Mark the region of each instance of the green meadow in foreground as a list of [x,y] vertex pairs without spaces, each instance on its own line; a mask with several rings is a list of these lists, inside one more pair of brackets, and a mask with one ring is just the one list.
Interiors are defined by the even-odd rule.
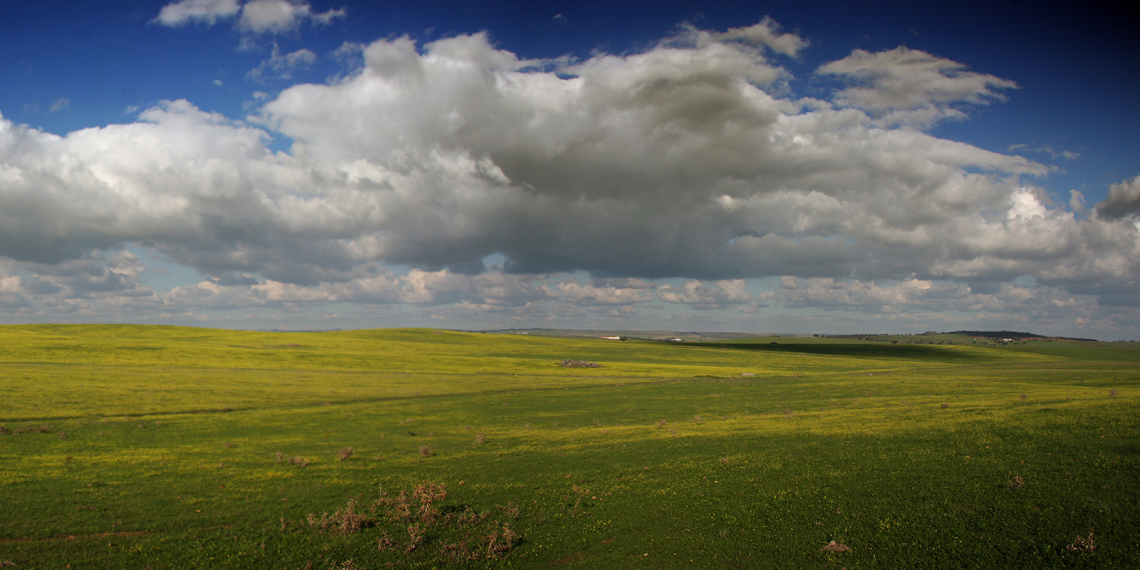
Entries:
[[[659,343],[405,330],[270,334],[161,326],[0,326],[0,568],[527,568],[1140,568],[1140,390],[1140,343],[1035,341],[1004,346],[938,345],[813,338],[765,338],[705,343]],[[565,359],[598,363],[600,367],[564,368]]]

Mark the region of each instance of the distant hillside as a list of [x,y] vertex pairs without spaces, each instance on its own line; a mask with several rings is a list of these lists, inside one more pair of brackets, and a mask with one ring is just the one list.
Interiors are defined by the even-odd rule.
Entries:
[[[677,339],[687,342],[701,342],[734,340],[759,337],[809,337],[813,335],[799,334],[765,334],[730,332],[708,332],[653,330],[583,329],[552,329],[534,328],[532,329],[507,329],[482,331],[495,334],[513,334],[570,338],[589,338],[620,337],[624,339],[653,340],[670,340]],[[1006,338],[1016,342],[1038,339],[1044,340],[1048,339],[1096,342],[1096,339],[1065,337],[1042,335],[1029,332],[1007,331],[979,331],[959,330],[950,332],[938,332],[930,331],[920,334],[862,333],[854,334],[831,334],[815,335],[825,337],[880,341],[895,341],[924,344],[955,344],[983,342],[982,340],[971,341],[962,337],[999,342]]]
[[687,332],[663,330],[601,330],[579,329],[505,329],[485,332],[499,334],[520,334],[540,336],[562,337],[595,338],[616,336],[630,339],[653,340],[680,339],[687,342],[731,340],[761,336],[774,336],[750,333],[728,332]]
[[952,332],[946,334],[960,334],[974,337],[978,337],[998,339],[1012,339],[1020,341],[1029,338],[1052,338],[1064,340],[1085,341],[1097,341],[1094,339],[1078,338],[1043,335],[1025,332],[1003,331],[965,331],[961,330]]
[[941,332],[929,331],[919,334],[899,334],[871,333],[839,335],[828,335],[837,338],[844,338],[856,340],[914,344],[967,344],[990,343],[1004,344],[1008,342],[1023,343],[1029,341],[1047,341],[1056,340],[1098,342],[1094,339],[1090,339],[1042,335],[1030,332],[1006,331],[981,331],[959,330],[951,332]]

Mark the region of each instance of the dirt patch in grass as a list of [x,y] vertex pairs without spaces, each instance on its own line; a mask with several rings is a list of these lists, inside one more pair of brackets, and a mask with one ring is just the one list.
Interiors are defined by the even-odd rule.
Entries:
[[553,561],[552,560],[551,565],[560,565],[567,566],[578,562],[587,555],[583,552],[579,552]]
[[852,550],[848,545],[840,544],[833,540],[827,545],[822,548],[821,551],[838,552],[846,552]]
[[568,359],[564,359],[558,364],[565,368],[599,368],[603,366],[596,362]]

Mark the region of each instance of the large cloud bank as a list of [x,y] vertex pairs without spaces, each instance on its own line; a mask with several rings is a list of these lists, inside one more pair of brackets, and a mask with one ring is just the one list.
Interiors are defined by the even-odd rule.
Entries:
[[[50,282],[51,269],[98,261],[106,268],[128,264],[116,251],[131,243],[214,278],[193,288],[180,288],[155,303],[241,303],[287,296],[297,302],[454,302],[496,307],[494,290],[519,307],[549,299],[617,307],[656,300],[702,308],[765,304],[771,298],[747,298],[741,279],[788,275],[812,280],[779,290],[790,306],[855,306],[875,298],[945,298],[973,311],[959,286],[993,296],[1026,274],[1057,295],[1091,294],[1128,306],[1140,272],[1137,178],[1113,186],[1107,202],[1077,213],[1053,202],[1034,182],[1050,169],[1033,161],[931,136],[925,129],[941,120],[961,118],[1017,84],[917,50],[859,51],[816,72],[848,82],[828,100],[796,98],[780,61],[808,46],[767,19],[754,26],[715,33],[688,27],[641,54],[599,55],[580,61],[532,61],[496,48],[483,33],[418,45],[406,37],[359,45],[363,66],[334,83],[294,85],[241,122],[203,111],[186,101],[165,102],[140,114],[139,121],[54,136],[0,119],[0,256],[7,259],[11,292]],[[261,3],[185,1],[162,24],[251,16]],[[714,287],[700,284],[655,287],[643,280],[661,277],[720,282]],[[594,276],[592,285],[551,281],[553,275],[578,271]],[[293,139],[291,153],[269,151],[270,131]],[[506,263],[488,274],[484,257],[502,255]],[[398,277],[384,266],[410,266],[418,271]],[[859,302],[834,290],[855,287]],[[874,282],[900,283],[890,291],[875,288]]]

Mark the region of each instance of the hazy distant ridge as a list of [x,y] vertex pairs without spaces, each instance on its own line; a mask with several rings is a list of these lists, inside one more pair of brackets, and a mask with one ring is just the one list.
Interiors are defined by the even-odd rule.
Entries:
[[1042,335],[1026,332],[1000,331],[955,331],[946,334],[961,334],[975,337],[996,338],[1000,339],[1005,338],[1020,340],[1026,338],[1052,338],[1065,340],[1086,341],[1097,341],[1093,339],[1054,336],[1046,335]]

